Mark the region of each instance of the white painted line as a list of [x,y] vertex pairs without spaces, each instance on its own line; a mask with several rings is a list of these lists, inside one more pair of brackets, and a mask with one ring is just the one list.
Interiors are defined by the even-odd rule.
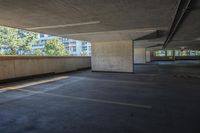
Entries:
[[123,80],[119,80],[105,79],[92,78],[86,77],[82,77],[79,79],[88,80],[89,80],[101,82],[107,82],[122,83],[136,84],[146,85],[154,85],[155,83],[145,81],[145,84],[144,83],[144,81],[133,81]]
[[129,103],[120,102],[116,101],[112,101],[99,99],[88,98],[73,96],[62,95],[49,93],[40,91],[33,91],[25,89],[18,89],[21,91],[31,93],[37,94],[41,94],[46,95],[59,97],[72,99],[77,100],[85,101],[94,102],[102,103],[111,104],[124,106],[128,106],[138,108],[148,109],[152,109],[152,106],[139,104]]
[[0,93],[6,92],[4,90],[0,90]]
[[96,99],[90,98],[81,97],[73,96],[63,95],[48,93],[44,91],[34,91],[25,89],[21,89],[23,88],[44,83],[46,83],[59,80],[68,78],[70,77],[64,76],[60,76],[62,77],[51,78],[53,79],[48,79],[40,81],[33,82],[27,83],[21,85],[17,85],[8,87],[1,88],[0,91],[0,92],[4,92],[10,90],[19,90],[25,92],[27,92],[33,94],[41,94],[46,95],[59,97],[72,99],[77,100],[93,102],[102,103],[117,105],[133,107],[138,108],[148,109],[152,109],[152,106],[139,104],[129,103],[122,102],[116,101],[112,101],[100,99]]

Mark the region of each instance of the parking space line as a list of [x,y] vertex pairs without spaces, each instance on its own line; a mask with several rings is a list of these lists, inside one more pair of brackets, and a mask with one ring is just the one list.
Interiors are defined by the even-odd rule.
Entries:
[[42,91],[34,91],[26,89],[24,89],[24,88],[40,84],[56,81],[63,79],[70,78],[66,76],[62,76],[60,77],[53,78],[51,79],[47,79],[40,81],[35,81],[27,83],[21,84],[23,85],[19,85],[4,87],[0,88],[0,93],[3,92],[11,90],[18,90],[29,93],[34,94],[41,94],[51,96],[66,98],[71,99],[85,101],[101,103],[111,104],[116,105],[126,106],[138,108],[148,109],[152,109],[152,106],[139,104],[130,103],[114,101],[99,99],[89,98],[73,96],[63,95],[55,94]]
[[33,91],[25,89],[18,89],[21,91],[30,93],[35,94],[41,94],[51,96],[66,98],[77,100],[85,101],[94,102],[102,103],[111,104],[125,106],[133,107],[137,108],[148,109],[152,109],[152,106],[139,104],[129,103],[114,101],[105,100],[99,99],[88,98],[82,97],[72,96],[62,95],[50,93],[39,91]]

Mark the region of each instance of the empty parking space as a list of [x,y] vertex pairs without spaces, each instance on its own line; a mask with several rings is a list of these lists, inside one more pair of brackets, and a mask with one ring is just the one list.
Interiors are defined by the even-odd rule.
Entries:
[[[130,132],[167,132],[192,132],[194,133],[199,131],[198,121],[200,117],[199,113],[200,109],[198,105],[200,100],[199,95],[200,91],[199,78],[191,78],[187,79],[180,77],[174,77],[169,71],[173,72],[175,64],[171,65],[158,65],[138,65],[135,68],[136,74],[126,73],[106,73],[92,72],[88,70],[81,71],[31,80],[25,80],[20,82],[1,85],[1,91],[0,104],[0,132],[18,132],[22,133],[33,132],[60,132],[77,133],[81,132],[94,133],[111,132],[115,133]],[[184,69],[193,68],[198,68],[200,64],[191,64],[179,68]],[[156,69],[155,73],[144,74],[143,71],[150,71],[155,68]],[[178,74],[182,74],[180,70]]]

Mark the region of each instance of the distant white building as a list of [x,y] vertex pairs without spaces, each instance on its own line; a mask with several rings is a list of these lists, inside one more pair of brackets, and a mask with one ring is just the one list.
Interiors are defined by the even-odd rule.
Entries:
[[66,38],[58,37],[50,35],[42,34],[38,34],[37,38],[38,42],[37,40],[38,43],[32,46],[33,51],[35,49],[44,49],[45,44],[48,39],[49,39],[57,38],[64,44],[66,51],[68,51],[70,55],[75,56],[80,56],[84,55],[87,56],[91,56],[91,44],[88,42],[84,41],[80,41]]

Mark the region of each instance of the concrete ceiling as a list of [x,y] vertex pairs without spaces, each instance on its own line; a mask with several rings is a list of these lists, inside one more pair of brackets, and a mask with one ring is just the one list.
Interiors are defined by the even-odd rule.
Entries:
[[198,0],[193,0],[193,2],[183,21],[180,25],[180,26],[177,31],[173,38],[171,43],[167,46],[170,48],[174,48],[173,47],[177,48],[186,47],[184,48],[200,49],[200,1]]
[[[121,40],[125,40],[130,39],[134,40],[155,32],[160,31],[166,33],[169,31],[170,27],[175,15],[178,6],[179,0],[110,0],[0,0],[0,25],[17,28],[54,35],[71,38],[95,42],[104,41]],[[158,36],[157,40],[153,44],[153,39],[150,39],[151,45],[158,43],[159,38],[161,38],[159,42],[164,42],[165,38],[167,34],[163,34],[162,36]],[[181,34],[185,29],[182,31],[180,30],[175,39],[179,39],[184,40],[184,38]],[[199,11],[196,11],[192,17],[191,15],[191,19],[199,14]],[[188,38],[191,39],[198,38],[199,30],[197,30],[197,35],[193,38]],[[185,21],[186,25],[190,22],[188,19],[189,22]]]

